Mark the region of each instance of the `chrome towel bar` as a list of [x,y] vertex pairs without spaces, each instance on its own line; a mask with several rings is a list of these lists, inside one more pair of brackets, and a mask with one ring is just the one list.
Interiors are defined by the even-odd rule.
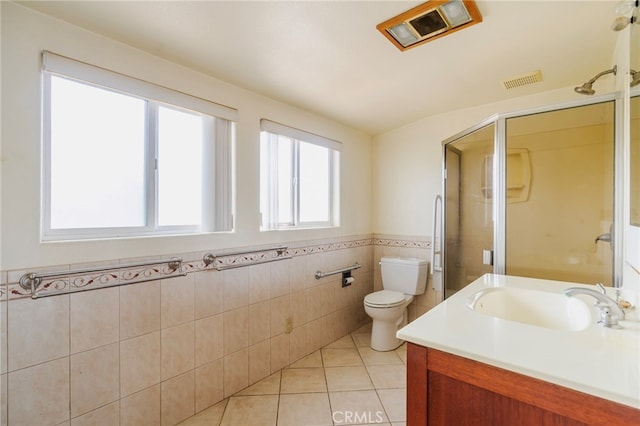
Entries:
[[[20,278],[19,283],[24,290],[30,291],[32,299],[43,297],[97,289],[122,285],[158,280],[187,275],[182,269],[182,259],[177,257],[173,258],[115,265],[45,273],[26,273]],[[56,283],[52,287],[56,289],[61,286],[66,287],[74,287],[74,290],[39,292],[44,280],[55,279],[44,287]],[[137,271],[126,271],[122,275],[109,272],[164,264],[168,265],[164,270],[160,269]],[[54,280],[59,278],[93,274],[99,272],[105,272],[97,277],[93,277],[88,281],[81,277],[75,280]],[[92,287],[85,287],[90,283],[97,282],[104,285]]]
[[[213,265],[213,268],[219,271],[258,264],[266,263],[288,259],[292,259],[291,255],[286,253],[288,247],[284,246],[278,246],[270,248],[217,254],[208,253],[203,256],[203,261],[206,266]],[[218,260],[221,259],[234,256],[242,256],[251,254],[260,253],[262,254],[253,257],[246,257],[239,260],[237,259],[229,263],[225,263]],[[275,252],[275,256],[267,256],[267,252]]]

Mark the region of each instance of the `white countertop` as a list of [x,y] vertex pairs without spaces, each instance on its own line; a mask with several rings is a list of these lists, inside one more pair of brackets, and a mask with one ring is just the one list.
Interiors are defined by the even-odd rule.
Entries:
[[479,313],[468,307],[467,303],[474,294],[483,289],[491,287],[505,287],[547,291],[558,293],[569,287],[595,288],[581,284],[488,274],[475,281],[397,332],[398,338],[423,346],[436,349],[553,383],[640,409],[640,325],[637,312],[636,295],[630,295],[636,307],[628,311],[625,320],[619,323],[624,329],[610,329],[593,324],[581,331],[575,331],[545,328],[502,319]]

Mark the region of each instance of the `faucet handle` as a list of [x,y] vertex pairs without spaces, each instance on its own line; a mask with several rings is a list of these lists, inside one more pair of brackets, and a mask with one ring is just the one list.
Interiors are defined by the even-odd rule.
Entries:
[[600,292],[601,294],[606,295],[606,291],[605,286],[601,283],[596,283],[595,285]]
[[594,306],[599,310],[600,318],[597,322],[597,324],[603,326],[611,328],[621,328],[618,323],[621,318],[616,314],[611,312],[610,306],[607,303],[599,302]]

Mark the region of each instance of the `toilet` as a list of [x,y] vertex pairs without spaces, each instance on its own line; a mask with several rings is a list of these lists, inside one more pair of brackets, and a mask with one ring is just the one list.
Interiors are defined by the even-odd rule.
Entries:
[[372,318],[371,348],[377,351],[389,351],[395,349],[403,343],[396,336],[396,332],[407,323],[407,307],[413,300],[415,295],[423,294],[426,288],[427,274],[427,261],[415,258],[405,258],[383,257],[380,261],[383,290],[378,291],[368,294],[364,299],[365,312]]

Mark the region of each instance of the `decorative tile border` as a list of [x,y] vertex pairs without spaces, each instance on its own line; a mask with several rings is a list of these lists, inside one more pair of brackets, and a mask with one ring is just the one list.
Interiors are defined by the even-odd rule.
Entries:
[[[63,293],[81,291],[89,288],[96,289],[147,281],[164,279],[202,271],[215,269],[214,264],[206,265],[202,259],[193,259],[193,252],[182,257],[188,256],[192,259],[183,261],[180,268],[176,270],[170,270],[167,264],[161,264],[150,266],[127,268],[120,268],[116,266],[111,270],[52,278],[43,280],[38,289],[38,293]],[[282,255],[282,260],[293,257],[323,253],[339,250],[370,246],[388,246],[410,248],[431,249],[431,241],[413,239],[373,237],[315,244],[293,243]],[[239,267],[268,262],[275,261],[280,257],[272,247],[268,247],[251,253],[224,256],[224,251],[213,254],[217,257],[215,265],[224,268]],[[12,300],[30,297],[30,291],[23,289],[17,281],[0,287],[0,300]],[[11,276],[19,276],[29,271],[19,272],[13,271]],[[124,264],[128,260],[124,259],[120,261]],[[248,253],[254,249],[246,248]],[[8,272],[1,272],[6,277]]]
[[387,239],[377,238],[372,240],[374,245],[387,246],[399,247],[408,248],[431,249],[432,246],[431,241],[414,241],[398,239]]
[[[116,266],[111,270],[73,274],[50,278],[43,278],[36,291],[40,297],[82,291],[86,289],[96,289],[169,278],[186,275],[182,268],[170,269],[167,263],[147,266],[129,267],[120,268]],[[31,290],[26,290],[18,283],[9,283],[8,288],[8,296],[9,300],[31,297]]]

